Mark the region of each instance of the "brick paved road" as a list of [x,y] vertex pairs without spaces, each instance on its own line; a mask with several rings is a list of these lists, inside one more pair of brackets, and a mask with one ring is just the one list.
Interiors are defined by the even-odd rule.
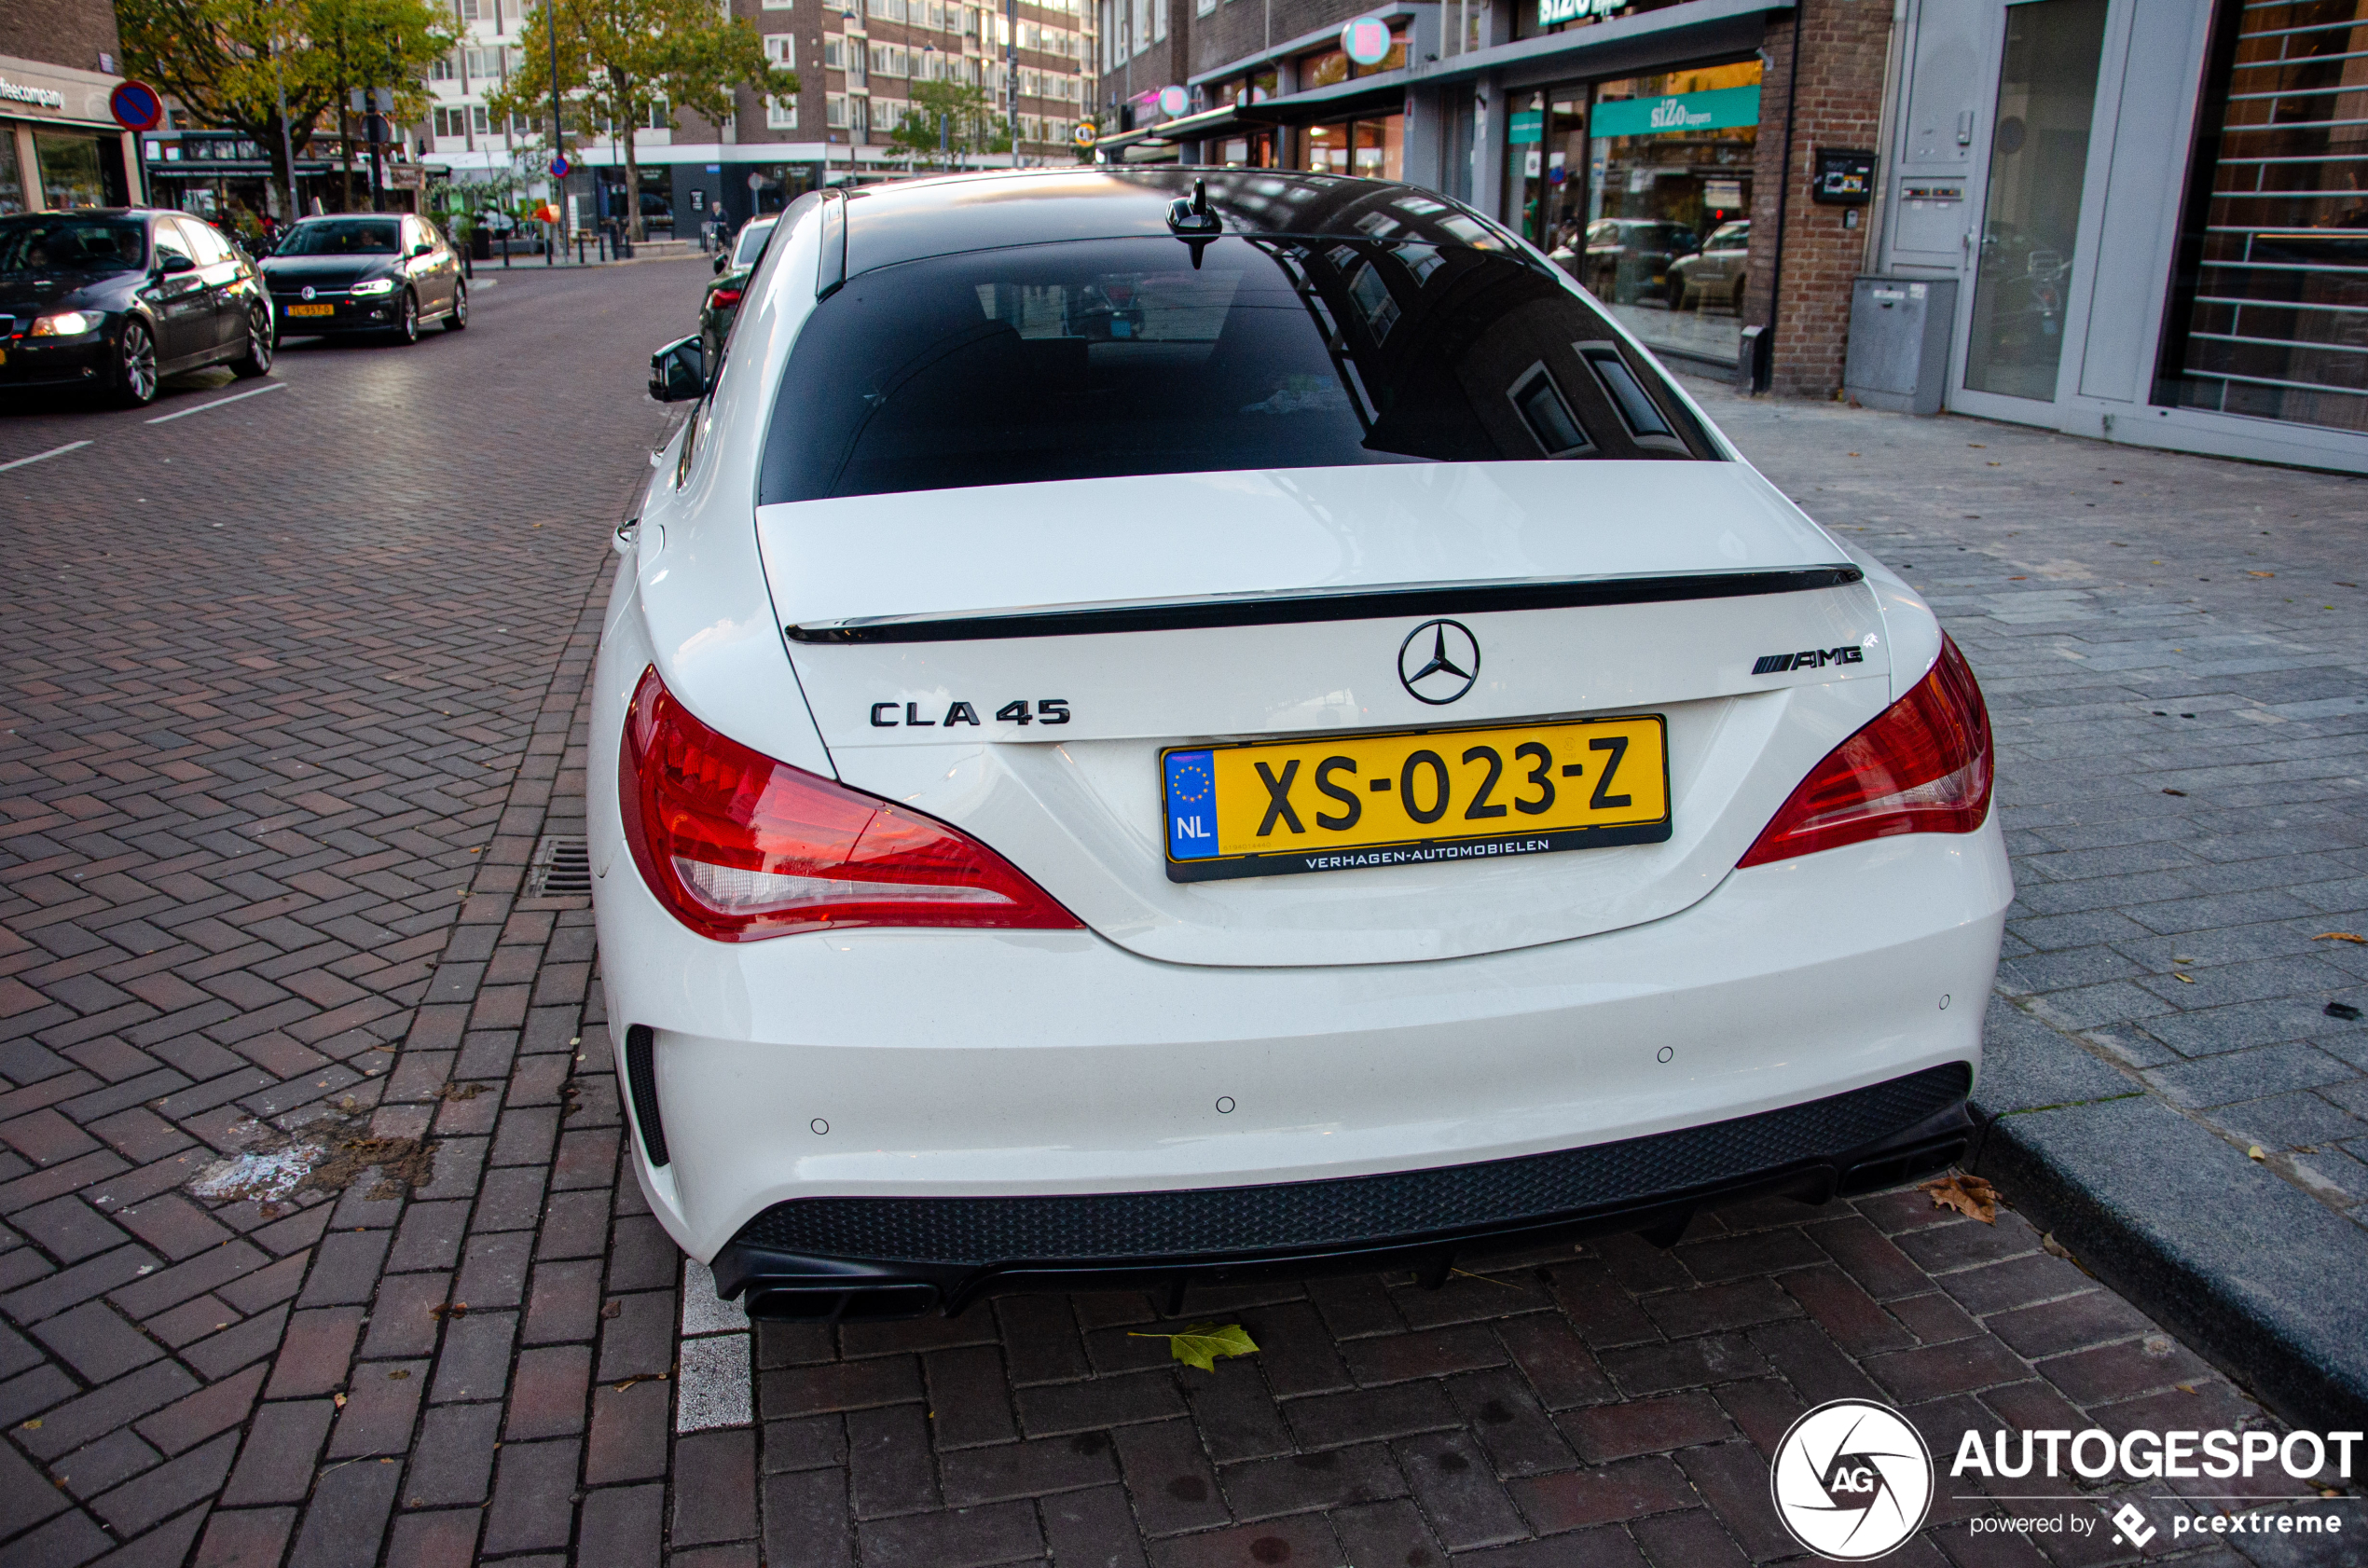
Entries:
[[[2243,1396],[2005,1213],[1994,1228],[1938,1213],[1913,1192],[1812,1210],[1769,1204],[1702,1217],[1672,1251],[1628,1240],[1466,1264],[1441,1291],[1374,1277],[1190,1300],[1186,1314],[1239,1318],[1265,1348],[1208,1376],[1167,1363],[1149,1302],[1131,1294],[1007,1299],[953,1322],[755,1333],[754,1410],[733,1410],[731,1367],[752,1341],[699,1297],[619,1170],[619,1127],[583,901],[522,896],[534,845],[581,819],[581,699],[615,507],[663,418],[637,393],[645,351],[689,318],[697,268],[656,263],[588,276],[517,277],[481,296],[475,328],[406,351],[295,351],[281,392],[151,425],[227,392],[183,389],[149,417],[19,410],[0,418],[0,463],[76,439],[94,446],[0,475],[14,548],[0,609],[10,633],[0,753],[0,1563],[435,1564],[471,1561],[818,1564],[1500,1562],[1714,1564],[1794,1555],[1769,1515],[1765,1453],[1795,1411],[1855,1392],[1903,1403],[1945,1453],[1966,1427],[2266,1424]],[[1965,1526],[2003,1506],[1947,1480],[1933,1525],[1899,1561],[2038,1561],[2030,1547]],[[228,1155],[277,1156],[310,1148],[309,1183],[276,1196],[200,1196]],[[2100,1527],[2041,1543],[2065,1562],[2126,1557]],[[2061,1488],[2069,1503],[2002,1505],[2095,1523],[2121,1499]],[[2161,1527],[2177,1505],[2139,1498]]]

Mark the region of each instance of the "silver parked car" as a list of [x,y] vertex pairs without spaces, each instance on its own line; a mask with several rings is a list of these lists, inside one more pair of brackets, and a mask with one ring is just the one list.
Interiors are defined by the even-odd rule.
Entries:
[[1747,253],[1751,224],[1748,219],[1727,223],[1714,231],[1700,252],[1678,259],[1670,266],[1667,284],[1669,302],[1673,309],[1699,309],[1718,304],[1741,311],[1747,281]]

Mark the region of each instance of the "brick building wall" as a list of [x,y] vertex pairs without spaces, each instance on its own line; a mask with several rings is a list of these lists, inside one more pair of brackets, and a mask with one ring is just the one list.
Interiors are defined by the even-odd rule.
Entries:
[[115,70],[101,60],[103,53],[110,62],[120,53],[117,28],[111,0],[7,0],[0,4],[0,55],[90,71]]
[[1355,0],[1220,0],[1213,15],[1194,18],[1191,52],[1191,72],[1206,71],[1319,29],[1335,28],[1374,8]]
[[[1771,287],[1782,293],[1776,312],[1769,390],[1781,395],[1831,397],[1842,385],[1852,279],[1865,268],[1867,227],[1844,227],[1847,208],[1813,204],[1809,186],[1818,147],[1877,148],[1892,12],[1888,0],[1801,0],[1797,24],[1776,19],[1767,33],[1744,323],[1765,325],[1771,322]],[[1781,279],[1777,262],[1779,193],[1789,188],[1783,222]],[[1786,124],[1798,102],[1790,134],[1790,169],[1786,169]],[[1800,54],[1797,77],[1792,58],[1797,35]]]
[[[1113,58],[1110,68],[1100,75],[1097,103],[1105,107],[1121,105],[1169,85],[1183,85],[1192,69],[1187,53],[1196,22],[1204,26],[1209,19],[1195,19],[1191,0],[1150,0],[1150,7],[1165,11],[1165,38],[1145,38],[1146,47],[1135,53],[1131,34],[1136,0],[1119,0],[1105,12],[1104,36],[1109,40]],[[1104,113],[1105,130],[1119,129],[1118,117]],[[1150,115],[1139,113],[1136,124],[1148,124]]]

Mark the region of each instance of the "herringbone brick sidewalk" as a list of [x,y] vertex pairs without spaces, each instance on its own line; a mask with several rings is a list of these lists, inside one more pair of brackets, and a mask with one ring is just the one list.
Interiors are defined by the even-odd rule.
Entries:
[[[569,1078],[594,955],[585,901],[516,898],[531,851],[557,793],[581,818],[581,762],[563,755],[595,642],[608,532],[664,420],[637,392],[649,337],[696,297],[691,269],[644,267],[597,280],[523,279],[481,302],[477,329],[404,351],[291,349],[282,393],[157,427],[131,416],[63,412],[0,430],[32,450],[86,436],[94,447],[0,477],[18,564],[0,600],[9,631],[0,773],[0,1561],[74,1564],[121,1548],[125,1561],[375,1561],[403,1484],[467,1511],[406,1519],[392,1547],[408,1561],[437,1542],[470,1555],[516,1338],[528,1347],[593,1338],[619,1133],[607,1078]],[[190,1185],[226,1157],[296,1141],[326,1157],[296,1190],[207,1202]],[[569,1353],[526,1349],[517,1387],[543,1391]],[[668,1286],[672,1253],[643,1219],[640,1252]],[[502,1472],[508,1492],[534,1451],[519,1448]],[[405,1467],[416,1439],[434,1463]]]

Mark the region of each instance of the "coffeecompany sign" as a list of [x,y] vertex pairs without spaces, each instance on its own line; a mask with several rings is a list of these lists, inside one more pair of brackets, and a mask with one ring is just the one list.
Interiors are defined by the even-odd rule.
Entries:
[[30,105],[62,112],[66,106],[64,94],[56,89],[22,84],[0,76],[0,102]]

